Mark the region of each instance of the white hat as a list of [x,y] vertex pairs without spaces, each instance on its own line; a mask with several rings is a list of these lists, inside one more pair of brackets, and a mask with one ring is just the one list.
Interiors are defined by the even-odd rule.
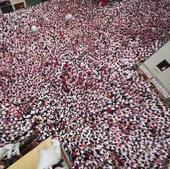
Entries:
[[34,25],[31,27],[31,29],[34,33],[35,32],[39,29]]
[[66,22],[67,21],[73,19],[73,18],[72,14],[67,14],[65,17]]

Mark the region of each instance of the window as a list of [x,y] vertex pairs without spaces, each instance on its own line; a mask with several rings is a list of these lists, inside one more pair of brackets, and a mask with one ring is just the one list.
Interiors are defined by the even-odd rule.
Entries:
[[163,71],[170,67],[170,64],[165,60],[164,60],[158,64],[157,66],[161,72],[162,71]]

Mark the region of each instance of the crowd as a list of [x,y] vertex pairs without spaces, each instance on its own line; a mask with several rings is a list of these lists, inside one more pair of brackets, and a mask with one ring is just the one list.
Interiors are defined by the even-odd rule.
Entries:
[[[70,148],[74,162],[73,168],[78,169],[165,169],[164,163],[168,157],[170,141],[170,109],[166,108],[155,91],[148,82],[144,80],[143,76],[139,75],[134,66],[137,63],[145,60],[168,41],[170,28],[170,0],[157,1],[151,0],[128,0],[116,1],[110,5],[104,6],[95,6],[85,5],[84,1],[74,0],[52,0],[27,9],[23,9],[9,14],[5,14],[0,20],[0,138],[0,145],[2,145],[22,139],[33,132],[37,132],[41,141],[51,135],[58,139]],[[68,22],[65,21],[65,16],[69,14],[74,17]],[[41,124],[37,127],[35,124],[35,117],[39,117]],[[32,26],[37,29],[32,31]]]

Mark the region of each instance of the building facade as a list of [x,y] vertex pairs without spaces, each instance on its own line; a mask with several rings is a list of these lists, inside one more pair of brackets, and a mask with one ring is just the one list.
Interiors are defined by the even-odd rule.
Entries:
[[167,42],[167,43],[156,52],[147,60],[139,66],[140,70],[146,75],[149,80],[156,88],[165,102],[170,105],[170,41]]

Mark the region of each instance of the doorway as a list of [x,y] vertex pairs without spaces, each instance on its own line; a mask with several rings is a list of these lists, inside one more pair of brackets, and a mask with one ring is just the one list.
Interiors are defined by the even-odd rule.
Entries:
[[15,10],[19,10],[20,9],[25,8],[23,1],[22,3],[14,4]]

